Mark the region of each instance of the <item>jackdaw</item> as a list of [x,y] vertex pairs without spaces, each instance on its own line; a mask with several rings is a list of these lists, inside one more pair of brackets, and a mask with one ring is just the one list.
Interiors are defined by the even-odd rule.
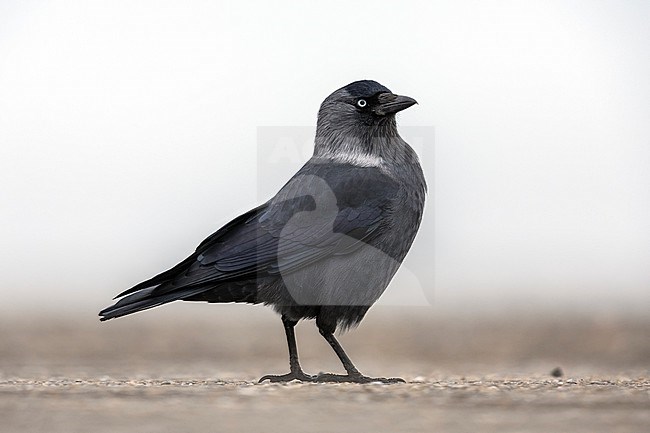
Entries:
[[[421,222],[426,192],[426,184],[416,153],[398,134],[395,114],[417,103],[413,98],[394,94],[376,81],[364,80],[355,82],[335,91],[325,99],[319,110],[313,156],[271,200],[231,221],[202,242],[193,254],[172,268],[119,294],[122,299],[99,313],[102,321],[123,316],[178,300],[217,303],[233,302],[271,305],[281,316],[288,344],[290,367],[289,374],[263,376],[260,381],[282,382],[296,380],[311,382],[404,382],[398,378],[373,378],[362,375],[353,364],[333,334],[336,330],[343,331],[357,325],[386,288],[410,248]],[[325,373],[310,375],[303,372],[299,362],[294,327],[300,319],[314,319],[321,334],[336,353],[348,374],[342,375]]]

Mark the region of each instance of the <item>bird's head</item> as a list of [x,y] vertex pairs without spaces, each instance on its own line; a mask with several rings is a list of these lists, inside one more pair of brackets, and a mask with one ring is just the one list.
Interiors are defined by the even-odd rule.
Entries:
[[334,92],[325,99],[321,106],[319,113],[319,122],[337,122],[340,127],[361,128],[370,128],[394,121],[395,114],[417,103],[415,99],[409,97],[394,94],[386,87],[372,80],[364,80],[354,82]]
[[396,95],[383,85],[371,80],[363,80],[354,82],[337,90],[327,97],[321,105],[318,116],[316,148],[316,153],[330,152],[345,148],[349,151],[369,153],[373,150],[368,148],[378,141],[382,141],[386,138],[398,136],[395,117],[397,113],[417,103],[415,99],[406,96]]

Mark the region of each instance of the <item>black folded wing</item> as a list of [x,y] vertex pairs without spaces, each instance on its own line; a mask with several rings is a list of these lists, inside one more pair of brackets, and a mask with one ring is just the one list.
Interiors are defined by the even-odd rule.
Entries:
[[349,253],[385,230],[386,217],[397,188],[393,180],[378,169],[338,164],[312,164],[308,163],[281,190],[271,201],[235,219],[201,243],[192,255],[174,267],[122,293],[118,297],[134,293],[101,313],[110,313],[110,308],[119,307],[124,313],[133,302],[162,300],[154,305],[195,295],[203,290],[210,290],[222,283],[247,280],[293,272],[328,256]]

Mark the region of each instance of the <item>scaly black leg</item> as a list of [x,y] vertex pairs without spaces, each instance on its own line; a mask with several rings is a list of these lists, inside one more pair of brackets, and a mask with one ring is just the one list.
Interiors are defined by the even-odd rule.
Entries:
[[348,375],[339,375],[327,373],[322,373],[314,378],[314,382],[344,382],[367,383],[371,382],[394,383],[404,383],[405,381],[400,378],[374,378],[362,375],[354,365],[340,344],[334,336],[332,332],[319,328],[321,334],[330,345],[335,352],[342,363]]
[[290,366],[290,373],[283,375],[266,375],[261,378],[258,383],[268,380],[271,382],[288,382],[294,380],[313,382],[315,377],[305,374],[302,370],[299,361],[294,329],[297,322],[289,319],[283,315],[282,318],[288,345]]

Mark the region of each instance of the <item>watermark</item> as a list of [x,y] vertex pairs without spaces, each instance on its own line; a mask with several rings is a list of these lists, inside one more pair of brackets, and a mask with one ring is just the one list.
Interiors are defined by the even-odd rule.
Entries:
[[[301,305],[369,306],[374,304],[401,306],[428,306],[432,304],[434,275],[433,238],[433,197],[428,197],[422,224],[411,253],[404,261],[393,247],[386,247],[374,235],[381,223],[382,209],[373,209],[371,204],[366,207],[358,208],[339,203],[332,187],[332,179],[326,179],[315,172],[306,171],[291,179],[313,154],[315,128],[298,126],[267,126],[258,128],[257,185],[258,197],[263,203],[281,191],[281,197],[274,198],[274,206],[261,216],[261,228],[257,238],[267,240],[257,248],[264,254],[264,248],[274,249],[268,254],[277,254],[277,263],[270,271],[281,276],[292,301]],[[432,188],[435,130],[432,126],[402,126],[399,133],[417,153],[431,191]],[[387,290],[383,292],[387,281],[391,281]],[[345,176],[344,171],[332,176]]]

